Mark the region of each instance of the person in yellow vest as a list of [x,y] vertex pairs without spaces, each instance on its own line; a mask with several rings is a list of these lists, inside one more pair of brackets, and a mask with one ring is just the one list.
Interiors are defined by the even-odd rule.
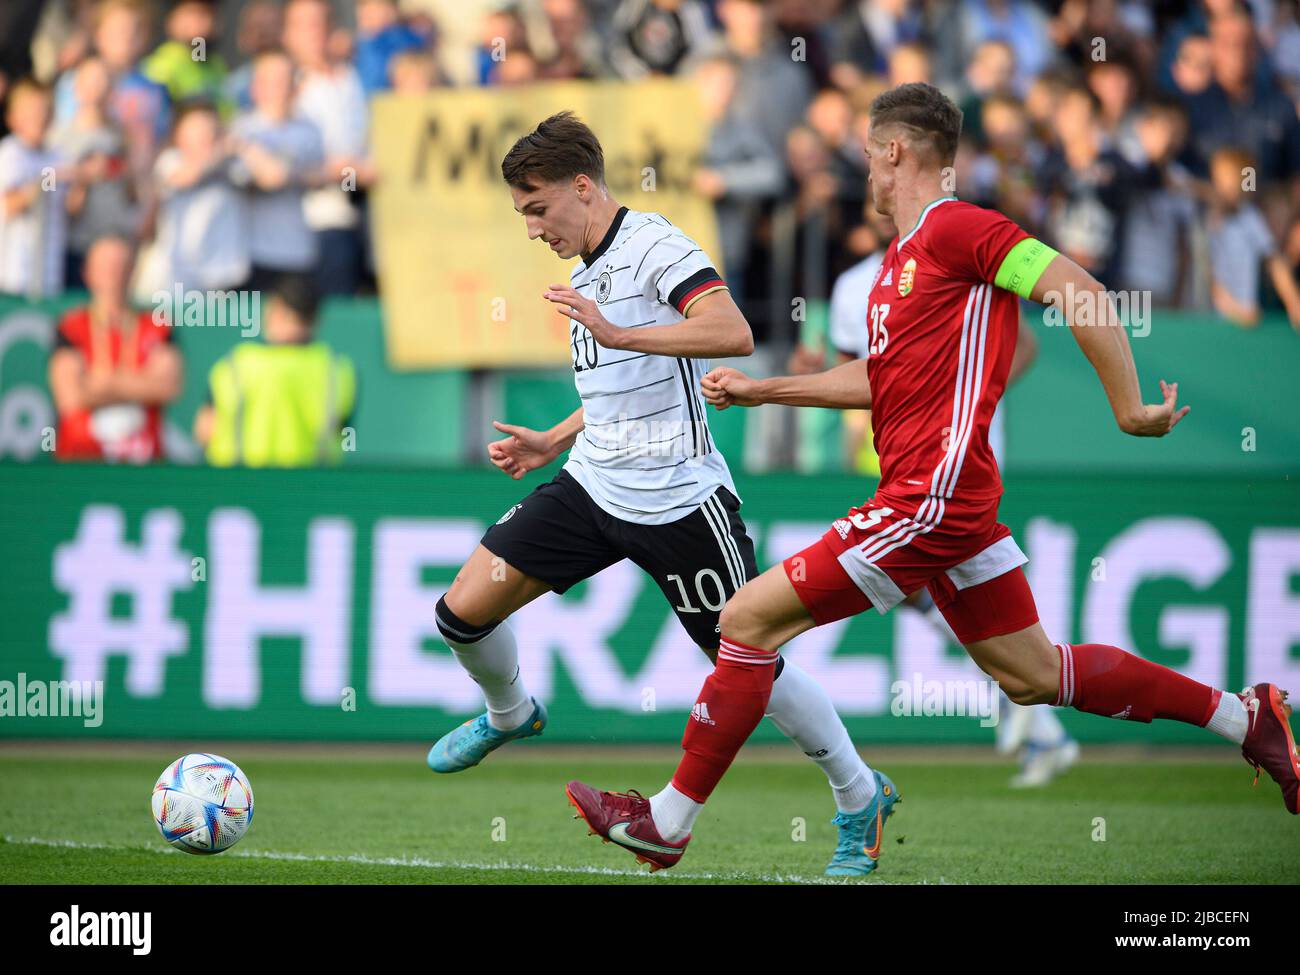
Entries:
[[262,341],[243,341],[214,365],[209,376],[209,400],[195,416],[194,438],[205,447],[208,462],[216,466],[305,467],[341,462],[345,433],[355,406],[357,380],[352,362],[314,337],[318,299],[313,283],[304,275],[284,275],[272,288],[263,318]]

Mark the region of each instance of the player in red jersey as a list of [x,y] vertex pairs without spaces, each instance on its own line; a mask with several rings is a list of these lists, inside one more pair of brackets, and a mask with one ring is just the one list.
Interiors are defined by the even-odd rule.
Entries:
[[[763,714],[778,648],[809,628],[873,609],[885,613],[913,591],[926,587],[970,655],[1016,704],[1051,704],[1124,720],[1172,719],[1202,726],[1240,744],[1246,760],[1278,781],[1288,811],[1299,812],[1300,761],[1288,722],[1286,692],[1263,682],[1239,695],[1214,689],[1113,646],[1054,644],[1041,627],[1022,566],[1026,558],[996,514],[1002,483],[988,443],[988,424],[1006,383],[1015,344],[1018,297],[1056,305],[1097,374],[1121,431],[1132,436],[1157,437],[1168,434],[1189,410],[1177,407],[1177,385],[1161,381],[1162,403],[1144,405],[1128,340],[1110,296],[1090,274],[998,214],[952,198],[951,168],[961,127],[961,112],[932,85],[907,84],[880,95],[872,105],[867,152],[873,200],[904,232],[889,246],[869,298],[869,356],[821,374],[754,380],[731,368],[714,369],[702,380],[706,399],[719,409],[765,403],[870,410],[882,475],[876,495],[837,520],[820,540],[744,585],[722,609],[720,650],[683,735],[684,756],[669,785],[654,797],[605,793],[573,781],[569,798],[592,829],[661,868],[679,861],[700,809]],[[862,849],[873,861],[898,791],[877,772],[878,793]]]

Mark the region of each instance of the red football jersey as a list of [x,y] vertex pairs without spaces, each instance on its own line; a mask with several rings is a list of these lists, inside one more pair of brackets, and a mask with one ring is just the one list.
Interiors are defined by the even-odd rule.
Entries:
[[998,498],[1002,491],[998,467],[988,441],[989,424],[1008,377],[1016,342],[1019,312],[1017,295],[992,285],[998,269],[1011,247],[1029,235],[1002,214],[947,197],[927,205],[914,230],[890,243],[870,294],[867,325],[869,332],[868,375],[872,393],[871,411],[874,443],[881,465],[880,493],[899,499],[926,497],[981,502]]
[[[104,459],[140,463],[162,458],[162,419],[160,407],[155,404],[127,413],[125,424],[118,422],[107,430],[95,420],[103,411],[82,410],[60,415],[56,443],[56,458],[64,460]],[[106,327],[98,331],[92,327],[88,305],[68,310],[59,325],[56,340],[58,348],[72,348],[80,353],[87,368],[104,362],[117,368],[142,369],[154,348],[172,341],[171,327],[154,321],[150,311],[133,312],[134,324],[128,331]],[[113,434],[112,439],[101,439],[101,435]]]

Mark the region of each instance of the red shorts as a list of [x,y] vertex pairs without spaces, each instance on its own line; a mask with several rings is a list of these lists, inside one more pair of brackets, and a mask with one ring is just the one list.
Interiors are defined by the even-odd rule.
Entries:
[[997,521],[997,504],[964,505],[928,496],[920,504],[895,502],[878,495],[836,521],[819,541],[783,561],[784,568],[802,602],[818,625],[859,614],[873,605],[882,615],[923,586],[928,589],[945,618],[963,644],[1023,629],[1038,621],[1036,607],[1021,567],[1027,560],[1006,526]]

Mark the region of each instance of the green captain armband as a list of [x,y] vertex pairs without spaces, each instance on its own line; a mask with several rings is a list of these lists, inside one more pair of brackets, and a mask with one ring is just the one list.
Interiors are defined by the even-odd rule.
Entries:
[[1059,252],[1035,238],[1029,237],[1020,241],[1008,252],[996,274],[994,285],[1028,299],[1035,285],[1044,271]]

